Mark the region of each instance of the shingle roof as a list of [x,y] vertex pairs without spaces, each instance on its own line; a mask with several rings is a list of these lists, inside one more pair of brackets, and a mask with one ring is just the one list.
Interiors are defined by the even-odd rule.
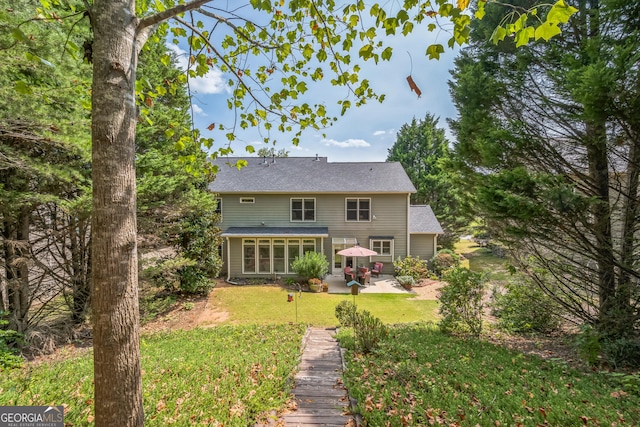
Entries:
[[409,233],[428,233],[443,234],[444,232],[440,224],[429,205],[412,205],[410,208],[410,212]]
[[328,227],[230,227],[221,234],[222,237],[257,236],[301,236],[328,237]]
[[[209,189],[216,193],[383,193],[412,193],[417,191],[399,162],[365,162],[331,163],[324,157],[297,157],[275,158],[254,158],[225,157],[213,160],[213,163],[219,167],[215,180],[209,185]],[[239,170],[233,166],[240,159],[248,161],[248,165]]]

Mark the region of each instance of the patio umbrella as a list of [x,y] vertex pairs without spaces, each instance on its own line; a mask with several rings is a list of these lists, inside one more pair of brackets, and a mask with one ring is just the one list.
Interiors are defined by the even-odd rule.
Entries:
[[377,252],[360,246],[357,244],[354,246],[337,252],[338,255],[346,256],[355,258],[355,268],[357,268],[357,257],[366,257],[375,255],[379,254]]

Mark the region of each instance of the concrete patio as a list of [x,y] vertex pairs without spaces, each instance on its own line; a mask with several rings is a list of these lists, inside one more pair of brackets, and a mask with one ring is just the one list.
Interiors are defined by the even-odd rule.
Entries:
[[[395,279],[392,275],[381,275],[378,277],[371,277],[369,286],[359,288],[359,293],[398,293],[415,294],[415,291],[411,290],[405,290]],[[351,294],[351,288],[346,285],[343,274],[338,275],[329,275],[324,279],[329,287],[328,292],[336,294]]]

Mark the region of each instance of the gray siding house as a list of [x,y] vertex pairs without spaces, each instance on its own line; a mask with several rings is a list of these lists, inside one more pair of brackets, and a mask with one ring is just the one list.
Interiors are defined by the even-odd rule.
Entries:
[[[212,161],[218,168],[217,176],[208,188],[218,196],[223,242],[222,255],[227,278],[244,277],[279,277],[296,275],[290,268],[293,259],[308,251],[323,252],[330,263],[330,274],[341,274],[345,266],[353,264],[354,260],[336,253],[355,244],[377,251],[378,255],[366,259],[358,258],[358,263],[367,264],[379,261],[384,263],[384,273],[393,274],[393,260],[410,255],[430,259],[436,250],[437,235],[442,233],[442,229],[429,206],[410,206],[410,196],[416,190],[399,162],[372,162],[332,163],[321,157],[256,158],[223,157]],[[245,165],[241,168],[235,167],[239,162]]]

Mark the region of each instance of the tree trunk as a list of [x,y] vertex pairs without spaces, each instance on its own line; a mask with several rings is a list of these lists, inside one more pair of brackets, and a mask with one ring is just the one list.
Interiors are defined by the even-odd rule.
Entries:
[[111,426],[142,426],[144,419],[142,401],[139,335],[139,322],[137,276],[135,146],[136,105],[134,95],[137,59],[135,6],[133,0],[95,0],[92,12],[94,39],[93,48],[92,125],[92,171],[93,183],[92,238],[92,297],[94,340],[95,422],[96,427]]
[[28,264],[30,257],[29,231],[30,227],[30,211],[24,206],[17,214],[17,218],[5,222],[4,227],[5,272],[7,280],[7,288],[9,319],[9,328],[23,334],[28,326],[31,299],[29,283],[29,269]]

